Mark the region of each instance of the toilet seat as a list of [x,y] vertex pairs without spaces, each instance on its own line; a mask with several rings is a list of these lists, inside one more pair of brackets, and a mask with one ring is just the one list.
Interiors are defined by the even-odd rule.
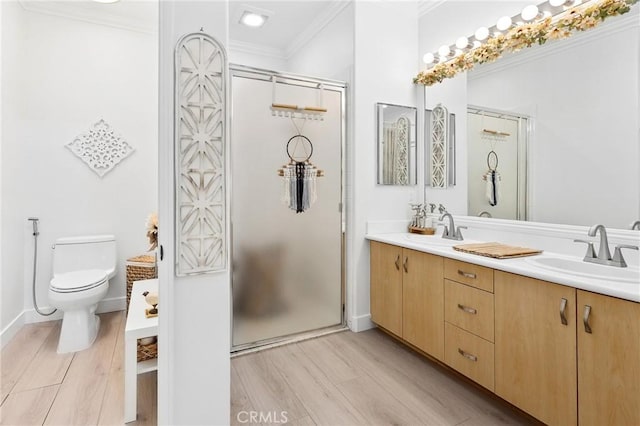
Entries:
[[91,270],[83,270],[70,272],[56,275],[50,282],[50,290],[57,293],[70,293],[88,290],[102,285],[108,281],[108,274],[102,270],[93,269]]

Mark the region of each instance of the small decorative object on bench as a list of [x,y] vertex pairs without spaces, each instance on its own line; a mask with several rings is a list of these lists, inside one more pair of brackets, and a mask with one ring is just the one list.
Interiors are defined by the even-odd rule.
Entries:
[[486,243],[482,243],[466,244],[453,246],[453,249],[458,251],[492,258],[503,259],[536,255],[542,253],[542,250],[532,249],[523,247],[511,246],[495,242],[488,242]]
[[154,317],[158,315],[158,311],[157,307],[158,303],[158,294],[154,292],[151,294],[148,290],[141,294],[144,296],[147,303],[152,306],[152,309],[145,309],[145,314],[147,318]]

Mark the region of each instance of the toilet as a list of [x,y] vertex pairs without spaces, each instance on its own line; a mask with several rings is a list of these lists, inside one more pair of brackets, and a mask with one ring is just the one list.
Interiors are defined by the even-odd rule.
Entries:
[[95,314],[98,302],[104,298],[109,287],[109,279],[115,275],[116,269],[116,244],[114,235],[100,235],[96,236],[65,237],[57,239],[54,246],[53,263],[53,277],[50,282],[49,289],[49,301],[51,306],[63,311],[63,320],[57,350],[59,354],[79,351],[89,348],[95,340],[100,326],[100,318]]

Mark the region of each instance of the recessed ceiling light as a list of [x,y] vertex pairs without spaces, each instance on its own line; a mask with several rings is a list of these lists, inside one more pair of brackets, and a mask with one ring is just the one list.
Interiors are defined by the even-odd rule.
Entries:
[[249,11],[245,11],[242,15],[240,21],[241,24],[251,27],[260,27],[264,25],[268,17],[264,15]]

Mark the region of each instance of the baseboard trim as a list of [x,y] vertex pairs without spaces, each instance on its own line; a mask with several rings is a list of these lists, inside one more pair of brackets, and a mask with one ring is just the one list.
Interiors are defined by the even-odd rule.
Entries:
[[0,348],[4,348],[5,345],[15,336],[17,332],[21,329],[25,322],[25,311],[23,311],[10,322],[0,333]]
[[371,321],[371,317],[370,313],[365,315],[357,316],[352,316],[349,321],[349,328],[354,332],[359,332],[368,330],[376,327],[376,325]]
[[[118,297],[104,299],[98,303],[97,313],[104,313],[118,311],[122,311],[126,309],[126,299],[124,296]],[[63,318],[63,311],[58,311],[49,316],[42,316],[37,313],[34,308],[24,310],[24,323],[26,324],[50,321],[59,320]],[[48,312],[53,308],[49,307],[41,307],[40,309],[45,312]]]

